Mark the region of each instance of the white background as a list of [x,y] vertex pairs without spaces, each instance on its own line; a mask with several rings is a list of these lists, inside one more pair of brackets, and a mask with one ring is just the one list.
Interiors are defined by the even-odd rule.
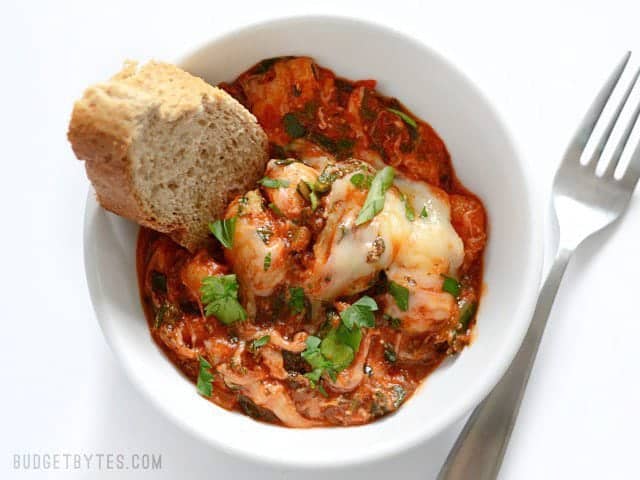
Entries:
[[[72,102],[88,84],[109,77],[125,58],[175,59],[208,38],[241,25],[271,17],[305,13],[333,13],[369,18],[407,32],[443,53],[479,84],[506,118],[536,175],[531,180],[538,194],[540,214],[545,215],[553,171],[567,141],[602,81],[626,49],[636,49],[635,63],[640,63],[640,4],[637,0],[596,2],[439,1],[435,2],[259,1],[152,2],[114,1],[83,2],[3,2],[0,14],[0,92],[1,172],[0,204],[2,223],[0,276],[2,340],[0,344],[0,478],[126,478],[122,472],[15,472],[12,467],[13,453],[161,452],[163,471],[135,473],[142,477],[180,478],[341,479],[433,479],[462,424],[458,424],[427,443],[391,460],[358,468],[325,472],[298,472],[258,466],[227,457],[189,437],[155,411],[127,381],[103,339],[90,305],[83,269],[81,236],[84,204],[88,185],[82,165],[73,156],[65,137]],[[640,332],[638,273],[640,266],[640,194],[637,190],[628,214],[616,227],[592,240],[580,251],[568,271],[546,333],[501,474],[502,479],[639,478],[638,467]]]

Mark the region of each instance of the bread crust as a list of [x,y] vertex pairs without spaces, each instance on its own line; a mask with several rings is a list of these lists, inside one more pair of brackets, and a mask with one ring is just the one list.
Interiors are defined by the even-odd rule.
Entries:
[[105,209],[122,216],[139,221],[148,221],[139,204],[132,186],[131,176],[127,156],[130,141],[101,130],[98,125],[94,124],[91,115],[81,108],[74,108],[68,134],[68,139],[77,158],[85,161],[85,167],[87,175],[93,185],[98,201]]
[[[253,166],[266,164],[268,141],[266,135],[250,112],[224,92],[170,65],[153,63],[143,68],[157,68],[162,88],[160,97],[142,88],[135,74],[135,64],[128,63],[122,71],[112,78],[112,83],[100,84],[89,88],[74,106],[68,132],[68,139],[77,158],[84,161],[87,175],[94,188],[99,202],[105,209],[152,229],[168,234],[172,239],[191,250],[195,250],[207,240],[207,233],[188,226],[155,218],[135,188],[130,153],[135,136],[141,131],[141,120],[146,115],[155,115],[161,118],[176,118],[197,108],[211,108],[211,102],[219,101],[218,108],[231,108],[237,110],[238,116],[251,140],[257,140],[255,146],[256,162],[247,162],[252,171],[246,171],[246,184],[247,190],[263,172],[254,170]],[[181,86],[181,90],[166,92],[166,78],[172,76],[172,69],[179,76],[170,82]],[[226,205],[209,205],[209,210],[216,215],[221,215]],[[118,83],[133,78],[133,85]],[[229,188],[221,184],[220,189]]]

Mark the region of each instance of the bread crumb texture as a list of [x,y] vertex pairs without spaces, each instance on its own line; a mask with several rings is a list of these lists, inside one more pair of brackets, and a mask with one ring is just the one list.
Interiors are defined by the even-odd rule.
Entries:
[[127,62],[122,70],[107,82],[91,86],[74,106],[68,136],[77,157],[85,162],[87,174],[94,187],[99,201],[104,208],[151,228],[168,234],[177,242],[193,251],[208,240],[208,222],[222,216],[227,205],[235,196],[253,187],[264,171],[267,158],[267,137],[253,115],[227,93],[168,63],[152,62],[140,67],[134,62]]

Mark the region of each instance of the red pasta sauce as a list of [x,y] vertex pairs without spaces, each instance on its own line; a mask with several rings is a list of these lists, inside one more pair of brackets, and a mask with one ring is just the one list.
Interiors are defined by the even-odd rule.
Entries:
[[[314,205],[309,204],[309,191],[298,191],[296,217],[266,207],[274,191],[256,185],[257,210],[244,221],[267,222],[270,230],[256,230],[264,242],[282,241],[284,265],[276,254],[265,256],[263,270],[278,273],[277,282],[266,286],[267,295],[253,293],[239,270],[239,301],[247,311],[247,319],[227,324],[206,313],[201,291],[203,278],[232,274],[240,253],[227,251],[215,240],[196,252],[189,252],[162,234],[142,228],[138,237],[137,264],[141,296],[151,335],[173,363],[195,383],[205,370],[205,396],[221,407],[242,412],[260,420],[291,427],[303,427],[364,424],[396,410],[413,394],[420,383],[448,356],[456,354],[469,344],[481,291],[483,253],[487,237],[486,213],[481,201],[461,184],[454,172],[447,147],[431,126],[411,113],[397,100],[377,93],[375,80],[349,81],[305,57],[283,57],[263,60],[232,82],[220,85],[254,114],[269,138],[271,159],[300,159],[329,158],[339,175],[353,175],[357,159],[379,170],[384,164],[393,167],[397,175],[430,185],[450,207],[451,224],[464,246],[464,256],[456,272],[456,293],[450,300],[450,314],[416,330],[407,330],[403,321],[386,314],[390,306],[389,281],[381,271],[363,289],[330,299],[313,299],[307,281],[317,259],[314,245],[321,240],[328,218],[326,192],[318,191]],[[314,380],[314,367],[305,357],[310,335],[323,339],[339,326],[342,312],[364,295],[375,300],[374,324],[363,328],[349,365],[336,372],[325,370]],[[242,214],[249,197],[241,196],[230,205],[226,218]],[[272,165],[275,172],[288,167],[289,160]],[[294,290],[305,293],[296,305]],[[364,198],[368,192],[355,190],[353,195]],[[428,292],[440,300],[442,292]]]

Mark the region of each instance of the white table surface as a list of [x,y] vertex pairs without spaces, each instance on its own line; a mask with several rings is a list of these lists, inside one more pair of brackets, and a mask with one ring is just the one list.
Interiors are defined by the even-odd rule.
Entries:
[[[174,59],[213,35],[253,21],[297,13],[337,13],[373,19],[409,33],[442,52],[474,79],[495,103],[513,129],[528,160],[537,165],[532,183],[538,193],[541,216],[547,211],[547,199],[554,168],[569,137],[598,87],[625,49],[635,49],[640,64],[640,3],[635,0],[622,1],[518,2],[511,1],[363,2],[330,1],[156,2],[108,1],[82,2],[3,2],[0,15],[0,120],[2,168],[0,198],[2,217],[0,288],[2,295],[2,344],[0,348],[0,477],[5,478],[160,478],[309,479],[386,479],[399,475],[407,479],[433,479],[462,424],[455,425],[428,442],[391,460],[348,470],[301,472],[256,466],[218,453],[179,430],[145,401],[129,383],[103,340],[89,301],[82,260],[82,219],[88,183],[81,164],[75,161],[65,137],[72,101],[91,83],[115,73],[124,58]],[[617,226],[585,245],[569,268],[543,342],[501,474],[501,479],[638,478],[637,455],[640,420],[638,270],[640,266],[640,194],[637,190],[628,214]],[[162,453],[162,470],[142,472],[72,471],[14,471],[14,453]]]

